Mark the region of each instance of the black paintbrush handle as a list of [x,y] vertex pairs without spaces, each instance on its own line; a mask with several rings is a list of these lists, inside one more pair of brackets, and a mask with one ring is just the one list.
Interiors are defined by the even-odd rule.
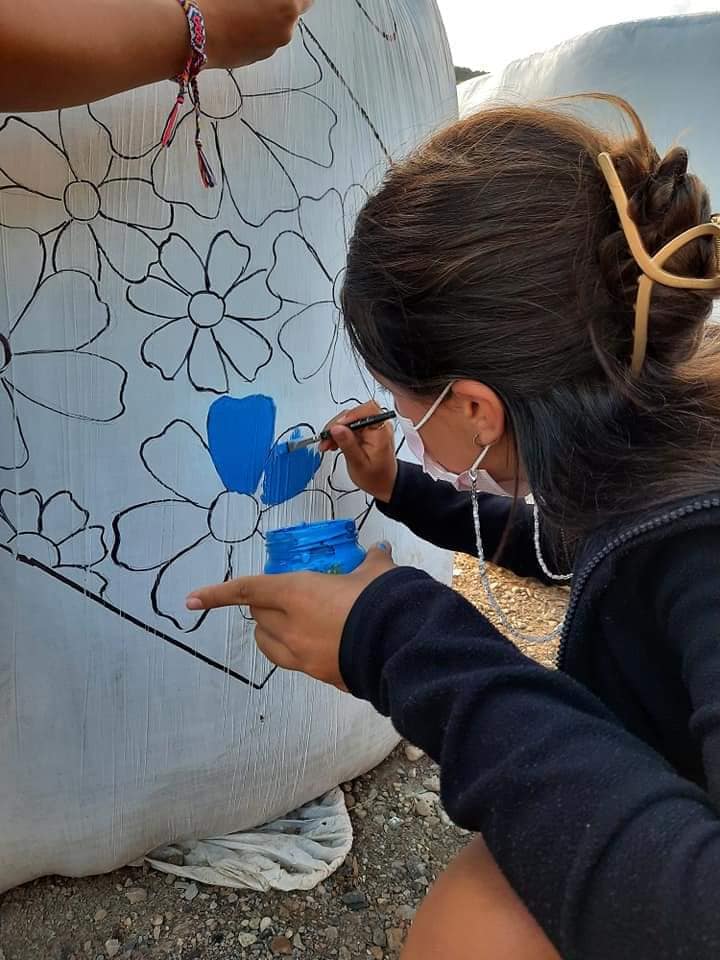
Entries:
[[[353,431],[355,431],[380,424],[396,417],[396,412],[391,410],[389,411],[383,411],[382,413],[359,419],[342,425]],[[331,439],[331,434],[329,430],[324,430],[319,435],[320,441]]]

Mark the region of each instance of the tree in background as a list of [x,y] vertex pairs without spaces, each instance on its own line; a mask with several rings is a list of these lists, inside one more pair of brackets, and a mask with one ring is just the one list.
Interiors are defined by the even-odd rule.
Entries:
[[483,70],[476,71],[466,67],[454,66],[456,81],[458,84],[475,77],[486,75],[489,71]]

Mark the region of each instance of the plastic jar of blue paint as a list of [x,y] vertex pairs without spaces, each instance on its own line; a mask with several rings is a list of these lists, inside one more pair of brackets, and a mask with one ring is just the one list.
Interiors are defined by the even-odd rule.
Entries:
[[358,534],[354,520],[339,520],[311,523],[270,531],[266,536],[266,555],[265,574],[271,574],[310,571],[332,574],[347,574],[357,568],[365,559],[366,553],[358,542]]

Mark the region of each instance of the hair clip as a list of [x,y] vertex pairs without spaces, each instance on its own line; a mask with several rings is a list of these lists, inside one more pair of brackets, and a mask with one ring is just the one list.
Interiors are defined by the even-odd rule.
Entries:
[[[603,151],[598,158],[599,166],[608,184],[631,253],[641,271],[636,301],[631,368],[633,375],[638,375],[643,365],[647,348],[649,314],[653,283],[658,283],[668,287],[691,290],[709,290],[720,289],[720,215],[714,215],[711,221],[688,229],[670,241],[652,256],[646,250],[638,228],[629,213],[629,200],[609,154]],[[664,269],[665,263],[677,252],[693,240],[706,235],[714,236],[718,258],[718,271],[714,277],[708,278],[683,277],[671,273]]]

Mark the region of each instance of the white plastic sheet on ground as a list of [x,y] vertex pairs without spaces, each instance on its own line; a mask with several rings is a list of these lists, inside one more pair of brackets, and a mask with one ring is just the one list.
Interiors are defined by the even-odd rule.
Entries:
[[[199,183],[190,110],[182,117],[171,150],[157,142],[175,94],[169,81],[85,107],[0,120],[0,891],[47,873],[80,875],[111,870],[164,844],[245,831],[294,810],[382,760],[399,738],[369,707],[299,675],[275,672],[256,650],[247,610],[217,611],[200,618],[185,611],[184,596],[193,586],[262,570],[266,530],[300,520],[352,515],[362,522],[362,541],[393,539],[398,559],[449,578],[449,559],[386,522],[350,482],[339,457],[305,458],[286,476],[273,456],[274,445],[295,430],[316,430],[343,405],[368,398],[374,387],[356,365],[340,332],[336,302],[348,237],[357,210],[389,164],[458,112],[451,65],[435,0],[337,0],[311,10],[290,46],[255,68],[202,75],[204,145],[220,183],[208,192]],[[253,881],[318,852],[307,877],[336,863],[317,838],[300,833],[292,855],[268,857]],[[250,876],[246,851],[236,869]]]
[[324,880],[340,866],[351,849],[353,836],[352,826],[342,790],[336,787],[322,799],[306,805],[282,818],[257,829],[185,844],[168,845],[152,852],[146,861],[160,871],[202,883],[263,891],[273,889],[286,891],[311,889]]

